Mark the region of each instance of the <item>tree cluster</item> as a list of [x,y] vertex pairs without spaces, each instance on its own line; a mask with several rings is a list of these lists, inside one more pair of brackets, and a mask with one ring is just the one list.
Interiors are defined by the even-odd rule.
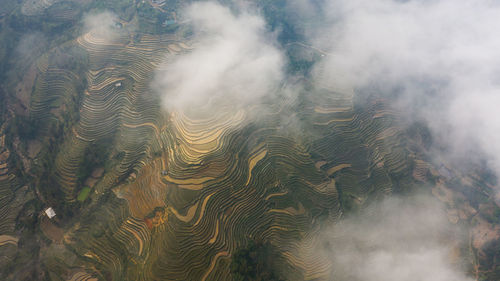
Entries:
[[231,269],[233,280],[238,281],[262,281],[266,280],[281,281],[285,281],[284,277],[279,273],[277,260],[279,259],[279,255],[270,243],[257,241],[252,240],[246,248],[243,248],[236,251],[232,258]]

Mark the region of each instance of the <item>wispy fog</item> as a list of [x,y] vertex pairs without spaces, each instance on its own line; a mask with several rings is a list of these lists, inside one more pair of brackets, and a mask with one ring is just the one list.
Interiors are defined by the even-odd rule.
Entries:
[[462,156],[480,153],[485,156],[494,170],[500,175],[500,114],[498,110],[500,103],[500,38],[497,33],[500,28],[500,1],[452,0],[438,0],[434,1],[420,0],[399,1],[393,0],[328,0],[324,6],[325,20],[310,33],[311,43],[331,53],[316,71],[322,74],[320,79],[332,79],[337,83],[357,89],[358,93],[364,91],[375,91],[385,95],[392,102],[414,118],[426,121],[437,139],[449,146],[451,152],[446,156]]
[[84,16],[83,21],[83,32],[91,32],[94,36],[98,37],[101,42],[104,41],[106,42],[111,41],[117,36],[116,27],[117,22],[118,24],[118,17],[113,13],[108,11],[104,11],[104,12],[88,14]]
[[244,9],[236,14],[229,9],[213,2],[200,2],[190,5],[183,13],[184,18],[192,25],[194,33],[194,49],[176,56],[170,61],[166,62],[165,67],[157,73],[154,87],[163,97],[163,104],[169,110],[178,110],[195,109],[205,106],[214,108],[215,104],[223,101],[236,107],[240,107],[256,101],[263,96],[276,90],[283,78],[284,58],[281,51],[275,45],[275,36],[265,30],[265,22],[260,16]]
[[[369,91],[384,95],[391,103],[407,113],[408,120],[423,121],[432,129],[435,140],[450,150],[441,156],[446,160],[459,157],[472,160],[471,155],[485,158],[493,170],[500,174],[500,117],[497,111],[500,101],[498,76],[500,72],[500,37],[496,35],[500,27],[500,2],[468,0],[411,0],[407,1],[385,0],[331,0],[321,1],[293,0],[285,8],[291,16],[301,19],[302,30],[306,30],[307,44],[324,51],[324,55],[313,71],[316,82],[332,84],[344,89],[354,88],[358,94]],[[244,8],[240,1],[236,1],[238,8],[232,10],[214,2],[198,2],[187,7],[181,15],[194,27],[194,49],[170,58],[156,75],[154,87],[163,96],[163,104],[167,110],[182,110],[203,107],[214,108],[221,100],[235,107],[247,105],[276,90],[285,77],[283,70],[286,61],[283,48],[276,44],[275,34],[266,30],[264,19],[256,12]]]
[[[372,205],[357,214],[351,215],[332,226],[326,227],[315,239],[317,248],[304,250],[311,253],[303,258],[315,260],[319,257],[330,262],[332,267],[332,280],[343,281],[463,281],[472,280],[463,273],[457,254],[460,238],[461,230],[451,225],[448,221],[442,206],[432,198],[425,196],[417,196],[409,198],[392,198]],[[306,245],[311,245],[308,241],[304,241]]]

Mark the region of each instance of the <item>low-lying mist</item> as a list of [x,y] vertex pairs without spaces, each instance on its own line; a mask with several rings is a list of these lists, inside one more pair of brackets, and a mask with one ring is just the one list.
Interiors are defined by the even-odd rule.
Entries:
[[168,110],[182,110],[207,108],[215,111],[221,101],[237,108],[253,103],[262,97],[276,90],[284,76],[283,70],[285,62],[283,54],[276,46],[275,35],[265,30],[265,22],[262,17],[244,8],[236,14],[228,8],[214,2],[197,2],[187,7],[183,13],[184,20],[192,26],[194,39],[194,45],[191,51],[179,54],[167,61],[162,69],[157,72],[153,87],[162,95],[164,107]]
[[[358,96],[363,92],[373,92],[386,97],[391,104],[406,114],[406,120],[427,123],[440,147],[435,153],[445,160],[459,165],[461,160],[486,160],[490,168],[500,175],[500,123],[495,109],[500,103],[500,85],[497,80],[500,62],[500,40],[496,33],[500,28],[500,3],[496,1],[452,0],[427,1],[423,0],[398,1],[394,0],[331,0],[323,1],[293,0],[285,7],[292,23],[295,15],[302,21],[294,23],[303,31],[306,44],[324,52],[312,71],[312,82],[334,84],[343,89],[353,88]],[[168,110],[183,110],[203,107],[216,111],[221,100],[236,108],[251,104],[276,91],[287,78],[284,69],[287,63],[285,47],[277,42],[278,30],[270,32],[261,13],[240,1],[233,1],[233,9],[211,1],[191,4],[182,13],[183,17],[193,28],[194,45],[192,50],[170,57],[156,74],[153,87],[163,98],[163,106]]]
[[83,18],[83,32],[93,32],[95,36],[97,36],[101,42],[110,42],[117,37],[118,33],[115,29],[118,22],[118,17],[113,13],[109,11],[102,11],[104,12],[86,14]]
[[[351,214],[333,225],[324,227],[314,239],[317,247],[312,249],[304,247],[304,251],[310,251],[310,255],[304,255],[304,259],[315,259],[319,257],[330,262],[332,269],[331,280],[342,281],[422,281],[468,281],[473,279],[467,277],[461,267],[457,252],[460,246],[462,230],[449,223],[442,205],[430,196],[419,195],[406,198],[393,197],[378,203],[371,204],[365,209],[355,214]],[[305,245],[312,245],[304,241]]]
[[[491,168],[500,176],[500,120],[497,108],[500,104],[500,84],[498,79],[500,71],[500,38],[497,34],[500,27],[500,1],[454,0],[439,0],[435,1],[419,0],[400,1],[396,0],[327,0],[324,4],[324,20],[308,33],[311,43],[329,53],[317,68],[315,73],[323,73],[318,79],[333,79],[335,83],[354,88],[358,94],[363,91],[374,92],[386,97],[392,105],[407,113],[409,121],[422,121],[431,128],[436,141],[442,145],[437,153],[444,159],[457,165],[462,161],[485,159]],[[450,151],[443,154],[443,147]]]

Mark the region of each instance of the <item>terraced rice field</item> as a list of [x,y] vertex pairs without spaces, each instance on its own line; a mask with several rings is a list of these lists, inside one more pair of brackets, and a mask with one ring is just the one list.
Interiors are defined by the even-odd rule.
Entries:
[[[322,88],[313,100],[286,100],[275,104],[278,112],[298,109],[317,138],[307,141],[281,133],[279,119],[268,113],[263,124],[246,119],[250,112],[226,110],[200,118],[177,112],[162,115],[154,98],[148,95],[149,75],[167,53],[184,51],[174,37],[170,40],[150,38],[129,46],[125,36],[105,44],[90,33],[78,38],[78,44],[89,53],[90,67],[87,78],[88,87],[80,107],[80,119],[70,131],[56,159],[57,178],[69,202],[76,199],[76,172],[85,149],[93,142],[108,137],[113,137],[113,154],[125,152],[95,185],[94,201],[111,189],[117,197],[103,205],[96,205],[89,210],[82,222],[67,233],[67,246],[84,258],[89,274],[110,276],[114,280],[230,280],[229,266],[232,253],[252,239],[268,241],[282,253],[278,263],[295,269],[297,279],[327,278],[330,266],[319,259],[313,264],[304,264],[299,256],[298,242],[311,234],[318,220],[338,220],[343,210],[338,188],[345,200],[353,200],[360,204],[374,192],[391,193],[393,186],[389,175],[408,172],[408,152],[399,147],[399,132],[395,124],[395,116],[385,112],[381,102],[372,102],[367,110],[357,110],[353,105],[353,95]],[[321,160],[321,166],[314,165]]]
[[[331,273],[331,265],[324,259],[317,258],[308,250],[316,247],[313,237],[320,229],[321,222],[335,222],[347,211],[406,188],[415,181],[425,181],[429,165],[409,149],[397,113],[388,108],[384,100],[374,99],[358,101],[351,89],[344,89],[333,84],[310,89],[308,94],[262,101],[262,105],[238,109],[221,103],[217,112],[165,112],[160,106],[159,97],[149,88],[155,71],[177,55],[192,50],[193,42],[175,35],[141,35],[138,40],[134,33],[123,29],[113,38],[103,38],[99,33],[91,31],[66,44],[88,59],[84,88],[78,85],[82,79],[76,74],[50,62],[50,51],[37,60],[38,76],[31,102],[31,115],[41,122],[41,134],[50,135],[49,128],[55,124],[65,124],[64,136],[55,155],[53,179],[63,193],[66,203],[82,204],[78,220],[71,220],[61,227],[64,234],[56,239],[45,235],[55,243],[50,248],[53,254],[43,263],[48,271],[71,280],[231,280],[230,265],[232,255],[252,240],[267,241],[278,250],[277,263],[291,274],[290,280],[327,280]],[[83,159],[90,149],[103,140],[108,143],[104,167],[91,167],[104,170],[103,174],[92,178],[93,185],[86,201],[79,197],[83,189],[79,174]],[[16,179],[0,161],[0,199],[20,196],[21,189],[16,187]],[[4,204],[0,204],[0,233],[9,233],[14,221]],[[291,128],[280,116],[294,114],[304,125],[300,128]],[[15,237],[0,236],[0,247],[15,247]],[[75,107],[78,118],[73,118],[66,113]],[[8,157],[8,151],[1,150],[0,160]],[[310,247],[303,247],[302,241],[309,241]]]
[[[114,121],[121,138],[117,144],[128,153],[114,170],[107,172],[96,188],[98,193],[111,188],[121,173],[133,171],[125,183],[113,188],[114,195],[125,200],[113,200],[113,205],[100,206],[91,216],[105,221],[98,231],[92,219],[81,225],[69,239],[75,242],[68,245],[84,255],[101,272],[109,272],[114,279],[147,280],[213,280],[230,279],[229,268],[231,254],[252,239],[269,241],[283,253],[279,261],[285,267],[294,267],[298,273],[296,279],[328,277],[328,265],[319,260],[314,264],[302,264],[298,255],[298,241],[309,235],[318,219],[337,220],[342,212],[337,182],[342,182],[346,187],[341,191],[363,203],[370,192],[391,193],[393,184],[389,178],[390,173],[404,173],[407,168],[405,151],[386,151],[383,142],[392,141],[397,148],[398,138],[397,128],[390,125],[394,116],[372,117],[380,111],[381,104],[373,104],[370,112],[361,116],[351,106],[340,109],[325,108],[320,112],[313,106],[303,108],[302,113],[310,119],[312,129],[327,133],[308,143],[280,134],[278,121],[267,122],[262,129],[254,130],[255,124],[244,122],[246,112],[222,112],[210,118],[196,119],[179,112],[173,112],[161,123],[159,118],[151,118],[140,124],[131,118],[126,122]],[[381,191],[366,183],[369,176],[387,187]],[[143,144],[127,142],[129,135],[142,136]],[[355,126],[360,126],[374,136],[365,140]],[[81,127],[82,140],[98,138]],[[106,86],[101,86],[85,98],[101,95]],[[289,101],[283,104],[284,109],[297,101]],[[318,169],[314,163],[321,160],[324,164]],[[368,147],[375,151],[368,157]],[[117,80],[113,79],[106,82],[113,85]],[[369,161],[351,161],[358,158]],[[70,153],[64,153],[66,160]],[[88,106],[95,111],[96,106]]]
[[[443,202],[448,222],[471,230],[464,234],[464,245],[453,240],[453,263],[461,264],[480,280],[498,280],[499,214],[492,195],[498,184],[485,167],[459,168],[432,154],[432,136],[424,124],[409,124],[382,94],[353,91],[339,71],[333,73],[322,68],[332,54],[299,41],[288,28],[288,16],[281,7],[286,1],[258,1],[265,23],[271,18],[273,25],[286,24],[287,29],[274,31],[278,38],[276,44],[286,58],[286,78],[268,96],[242,101],[216,94],[202,108],[174,109],[167,97],[161,97],[157,75],[167,75],[178,58],[207,47],[190,19],[185,19],[180,11],[192,1],[5,0],[0,7],[0,35],[8,39],[1,54],[15,54],[1,68],[0,95],[5,101],[0,106],[0,280],[67,280],[78,281],[119,280],[233,280],[235,262],[241,253],[262,244],[271,252],[268,265],[287,280],[330,280],[337,274],[335,265],[318,250],[327,247],[321,234],[352,214],[367,212],[377,200],[423,191]],[[25,57],[17,58],[16,43],[36,41],[40,38],[49,38]],[[88,16],[104,10],[113,23],[93,30]],[[57,215],[50,219],[44,211],[52,207]],[[315,19],[303,24],[307,28],[315,28]]]
[[28,190],[27,186],[22,186],[19,180],[10,166],[10,157],[12,152],[5,146],[5,135],[6,123],[2,123],[0,126],[0,267],[4,267],[14,260],[17,251],[19,239],[16,232],[16,219],[20,211],[22,210],[25,200],[30,200],[35,196]]

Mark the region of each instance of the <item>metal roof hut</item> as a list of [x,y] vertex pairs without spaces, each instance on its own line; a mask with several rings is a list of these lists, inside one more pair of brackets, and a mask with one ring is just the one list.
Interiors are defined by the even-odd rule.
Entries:
[[45,214],[51,219],[55,216],[56,216],[56,214],[52,207],[50,207],[45,210]]

